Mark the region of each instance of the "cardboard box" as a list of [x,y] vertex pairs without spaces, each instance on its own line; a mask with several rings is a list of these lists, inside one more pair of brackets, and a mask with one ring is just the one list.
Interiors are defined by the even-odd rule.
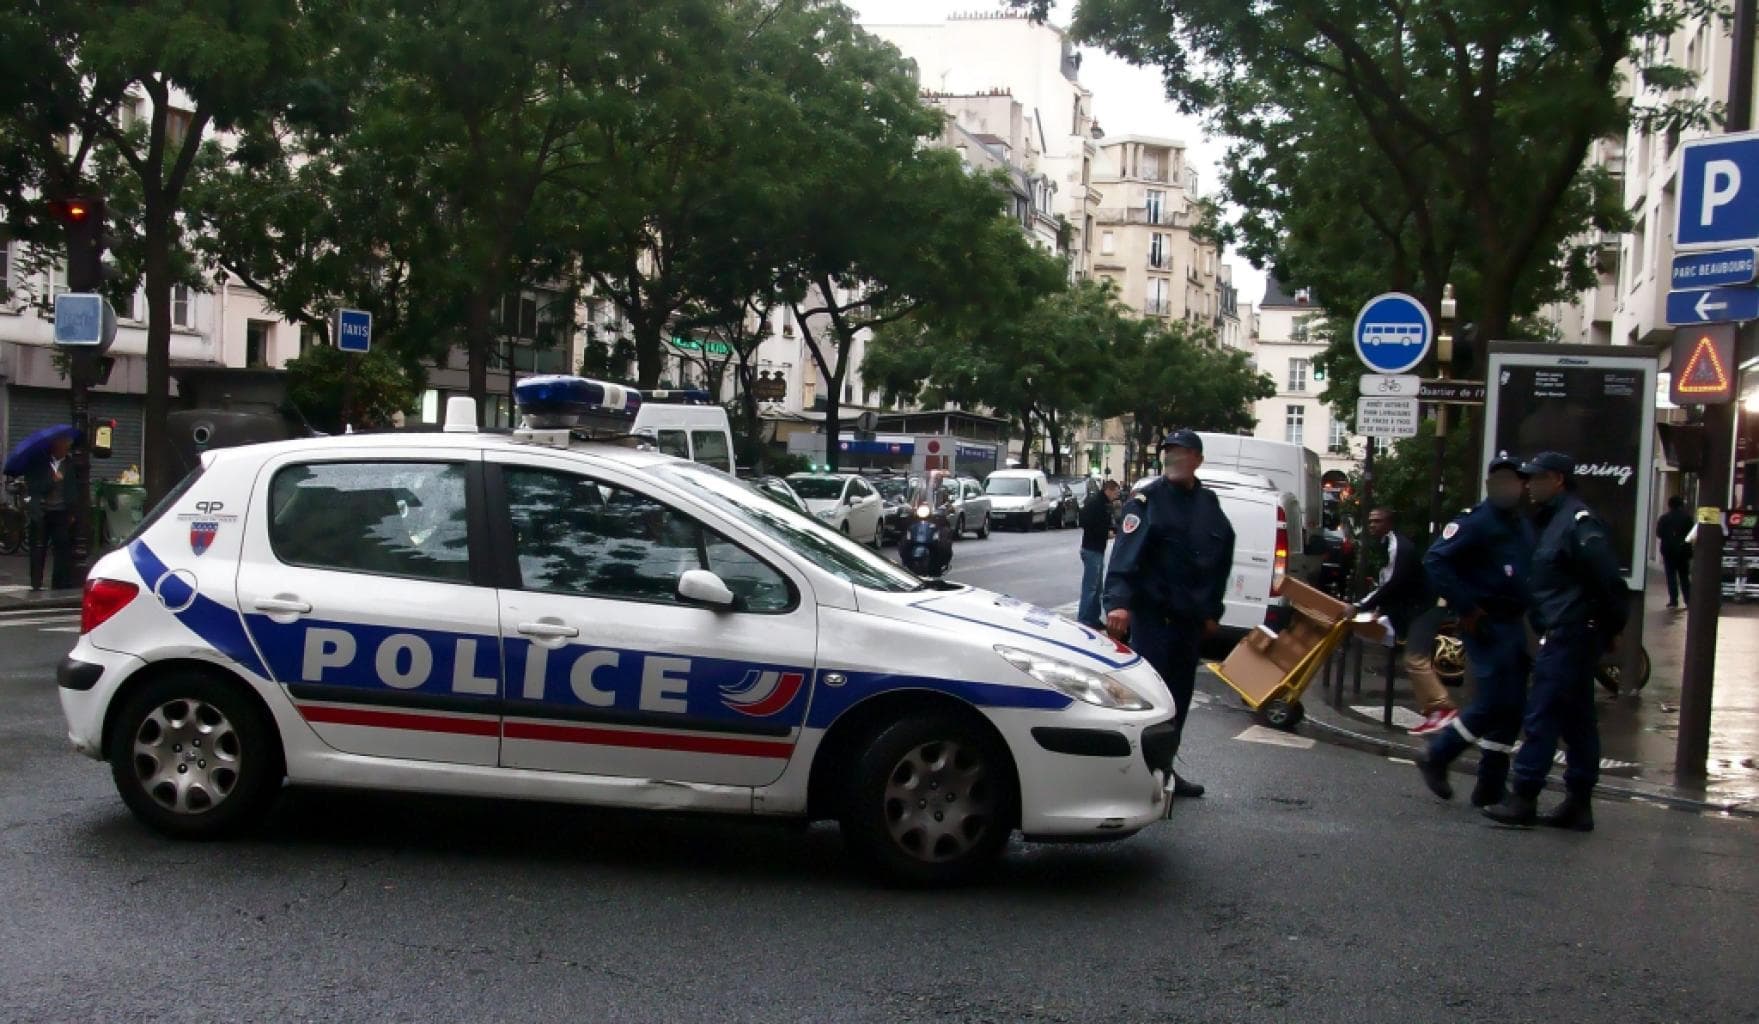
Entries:
[[1291,605],[1290,623],[1279,633],[1262,626],[1248,634],[1220,666],[1220,672],[1231,685],[1255,705],[1268,699],[1308,653],[1312,651],[1348,613],[1349,605],[1298,581],[1285,583],[1284,593]]

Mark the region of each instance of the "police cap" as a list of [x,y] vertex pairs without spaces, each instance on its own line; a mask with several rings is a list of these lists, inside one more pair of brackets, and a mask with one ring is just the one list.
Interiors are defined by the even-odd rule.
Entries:
[[1501,469],[1511,469],[1523,476],[1527,476],[1522,460],[1506,450],[1501,450],[1489,462],[1486,472],[1487,476]]
[[1201,454],[1203,450],[1203,444],[1200,436],[1196,431],[1186,428],[1177,430],[1165,436],[1160,445],[1160,449],[1176,446],[1193,450]]
[[1522,473],[1531,476],[1543,472],[1552,472],[1559,473],[1567,479],[1573,476],[1575,469],[1575,461],[1568,455],[1554,451],[1545,451],[1534,456],[1522,466]]

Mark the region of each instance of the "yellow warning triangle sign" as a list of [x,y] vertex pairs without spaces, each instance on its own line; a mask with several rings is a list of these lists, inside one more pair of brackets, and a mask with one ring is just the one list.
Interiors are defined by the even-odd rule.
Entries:
[[1716,395],[1724,393],[1729,390],[1729,376],[1715,344],[1709,336],[1699,336],[1676,388],[1681,394]]

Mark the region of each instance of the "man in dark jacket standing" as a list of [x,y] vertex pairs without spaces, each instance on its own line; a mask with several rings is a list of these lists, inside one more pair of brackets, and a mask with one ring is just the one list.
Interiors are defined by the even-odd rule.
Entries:
[[65,589],[72,587],[72,511],[75,485],[73,461],[70,456],[71,441],[61,437],[52,443],[49,453],[32,464],[25,474],[28,503],[27,514],[31,529],[29,567],[32,590],[43,590],[46,560],[53,551],[52,588]]
[[1686,540],[1694,525],[1691,515],[1684,509],[1684,499],[1677,495],[1668,499],[1668,511],[1659,518],[1655,532],[1664,566],[1669,596],[1668,608],[1678,608],[1682,603],[1689,604],[1690,589],[1691,547]]
[[1573,491],[1574,460],[1560,452],[1543,452],[1522,468],[1529,475],[1528,491],[1536,508],[1539,533],[1529,581],[1531,626],[1540,639],[1523,723],[1525,738],[1514,760],[1512,792],[1500,803],[1483,812],[1499,824],[1527,827],[1537,822],[1536,801],[1548,775],[1560,739],[1566,744],[1565,797],[1560,806],[1542,819],[1545,825],[1582,831],[1593,830],[1590,798],[1599,773],[1600,747],[1594,702],[1594,672],[1604,651],[1615,646],[1628,615],[1627,593],[1608,528]]
[[1095,630],[1103,630],[1102,607],[1105,550],[1112,534],[1112,505],[1119,491],[1119,483],[1107,479],[1102,486],[1089,495],[1081,510],[1078,521],[1082,530],[1081,559],[1083,571],[1077,620]]
[[1427,736],[1449,726],[1459,712],[1433,667],[1433,654],[1437,631],[1444,614],[1437,604],[1415,543],[1395,529],[1393,510],[1383,507],[1371,511],[1368,521],[1369,535],[1386,542],[1387,559],[1377,587],[1358,602],[1359,609],[1382,612],[1391,623],[1395,634],[1405,638],[1404,669],[1424,720],[1410,730],[1411,735]]
[[[1159,673],[1174,699],[1177,713],[1167,764],[1176,753],[1192,700],[1201,640],[1216,633],[1225,608],[1224,599],[1232,570],[1235,533],[1214,492],[1201,486],[1196,474],[1203,462],[1202,438],[1193,430],[1182,429],[1167,436],[1160,447],[1164,475],[1145,486],[1126,502],[1105,580],[1106,629],[1116,638],[1125,639]],[[1174,796],[1202,797],[1203,786],[1174,776]]]

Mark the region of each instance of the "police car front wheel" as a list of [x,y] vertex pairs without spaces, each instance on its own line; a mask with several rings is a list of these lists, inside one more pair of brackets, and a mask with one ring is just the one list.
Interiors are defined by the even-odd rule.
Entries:
[[280,751],[258,705],[238,687],[199,673],[180,673],[156,678],[134,693],[117,713],[108,744],[113,778],[122,798],[137,817],[160,832],[183,838],[210,838],[232,833],[250,824],[265,809],[282,776]]
[[857,758],[842,816],[841,828],[852,853],[884,878],[909,884],[940,884],[963,880],[993,862],[1004,848],[1015,820],[1016,788],[1010,761],[990,734],[952,714],[934,713],[906,717],[880,729]]

